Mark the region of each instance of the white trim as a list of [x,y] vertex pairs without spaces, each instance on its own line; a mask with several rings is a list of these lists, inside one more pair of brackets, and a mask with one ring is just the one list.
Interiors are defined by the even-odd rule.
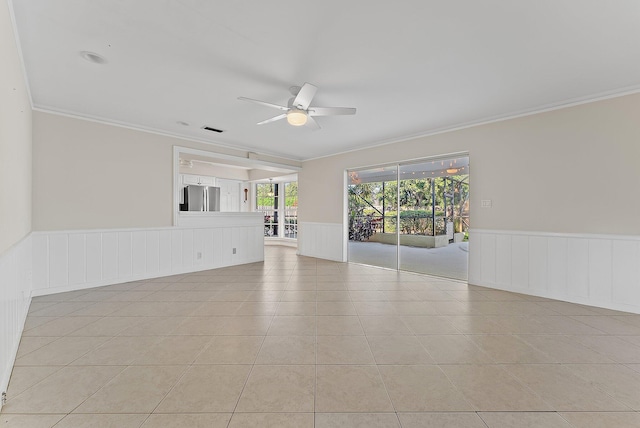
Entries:
[[[142,228],[124,228],[102,229],[75,229],[61,230],[39,231],[30,232],[32,236],[64,234],[62,235],[78,233],[99,233],[122,232],[132,232],[148,230],[161,231],[170,231],[178,229],[174,226],[166,226],[162,227]],[[227,222],[223,224],[214,225],[213,227],[227,227],[246,226],[242,220],[235,222]],[[224,214],[228,214],[223,217],[234,217],[237,215],[244,217],[248,214],[256,214],[254,213],[243,213],[240,212],[236,213],[221,213]],[[187,225],[185,226],[180,226],[179,229],[202,229],[202,225]]]
[[530,109],[527,109],[503,115],[494,116],[443,128],[439,128],[432,130],[400,137],[383,140],[366,145],[362,145],[348,150],[302,160],[305,162],[366,150],[411,140],[442,134],[475,127],[509,120],[563,109],[619,97],[635,94],[640,92],[640,84],[631,86],[612,91],[607,91],[589,96],[574,98],[556,103],[548,104]]
[[7,3],[12,26],[13,33],[17,51],[20,60],[23,77],[25,83],[25,87],[29,101],[31,109],[33,110],[34,104],[31,92],[30,84],[27,73],[24,58],[23,52],[21,46],[20,37],[18,32],[17,25],[15,17],[15,12],[13,4],[13,0],[8,0]]
[[554,237],[598,239],[610,239],[623,240],[640,241],[640,236],[634,235],[622,235],[600,234],[578,233],[552,232],[530,231],[506,230],[478,229],[471,229],[468,231],[479,234],[493,234],[498,233],[502,235],[514,235],[531,236],[550,237]]
[[640,313],[640,236],[542,232],[536,231],[513,231],[470,229],[469,284],[615,310]]

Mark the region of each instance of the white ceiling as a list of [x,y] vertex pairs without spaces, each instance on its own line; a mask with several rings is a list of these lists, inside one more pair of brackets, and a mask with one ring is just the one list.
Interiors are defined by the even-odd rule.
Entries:
[[[12,0],[34,107],[74,114],[243,149],[297,159],[307,159],[450,128],[612,94],[640,90],[640,2],[636,0],[542,0],[528,1],[484,0],[405,0],[397,2],[323,1],[90,0]],[[239,95],[285,105],[289,96],[288,87],[308,82],[320,87],[312,105],[357,107],[356,116],[318,117],[321,131],[290,127],[284,120],[256,127],[257,122],[279,114],[277,110],[236,100]],[[104,66],[82,60],[80,51],[94,51],[109,60]],[[206,125],[226,131],[216,135],[199,128]]]

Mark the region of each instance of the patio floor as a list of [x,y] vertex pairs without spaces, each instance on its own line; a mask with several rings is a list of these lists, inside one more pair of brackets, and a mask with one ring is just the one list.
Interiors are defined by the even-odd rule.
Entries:
[[[402,270],[467,281],[468,272],[468,242],[450,244],[446,247],[434,248],[423,248],[404,246],[400,246],[401,264]],[[396,247],[392,245],[370,242],[361,242],[349,241],[349,262],[390,268],[395,269],[396,257]]]

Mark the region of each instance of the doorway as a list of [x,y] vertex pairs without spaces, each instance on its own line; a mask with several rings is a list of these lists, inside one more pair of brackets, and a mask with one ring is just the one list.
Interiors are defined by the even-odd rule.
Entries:
[[400,163],[371,168],[348,170],[348,260],[352,262],[455,279],[466,280],[468,267],[469,193],[469,159],[467,155]]

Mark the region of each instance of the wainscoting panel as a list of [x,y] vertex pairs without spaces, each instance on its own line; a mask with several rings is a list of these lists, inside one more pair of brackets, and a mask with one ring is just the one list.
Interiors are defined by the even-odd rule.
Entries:
[[128,230],[37,232],[32,233],[32,258],[34,271],[32,294],[35,296],[100,286],[129,281],[260,261],[264,260],[262,217],[256,217],[260,224],[250,225],[246,220],[240,225],[231,224],[219,227],[194,228],[186,227]]
[[615,235],[586,235],[513,231],[470,230],[469,284],[500,289],[617,310],[640,313],[640,237]]
[[614,241],[612,258],[613,266],[613,275],[612,279],[613,295],[612,297],[614,302],[640,302],[640,286],[632,287],[628,287],[627,284],[633,283],[634,279],[640,278],[640,242],[628,241]]
[[118,238],[118,275],[127,276],[132,276],[132,258],[131,235],[129,232],[121,232],[117,234]]
[[[496,279],[497,283],[503,286],[507,286],[511,284],[512,270],[511,271],[512,263],[512,249],[511,240],[509,236],[498,235],[496,238],[496,250],[495,254],[496,258]],[[490,264],[491,257],[486,257],[486,256],[481,259],[490,259],[486,262]],[[470,245],[474,241],[470,240]],[[470,261],[475,258],[470,257]],[[470,271],[468,275],[472,275]],[[471,269],[471,262],[470,267]]]
[[[47,242],[49,264],[48,268],[49,276],[49,287],[54,288],[63,288],[68,286],[69,257],[68,244],[69,236],[65,234],[58,234],[50,237]],[[74,260],[74,264],[78,261]]]
[[567,258],[567,264],[566,273],[567,277],[566,294],[572,296],[583,299],[588,299],[589,295],[589,250],[588,239],[572,237],[568,239]]
[[547,289],[555,290],[559,290],[560,293],[567,293],[567,238],[560,238],[547,241]]
[[[86,282],[90,283],[92,282],[99,281],[103,276],[103,271],[102,267],[103,259],[103,250],[102,241],[103,235],[99,233],[89,233],[85,235],[86,255]],[[70,269],[73,264],[70,260],[69,267]],[[72,235],[68,237],[71,238]]]
[[146,231],[137,231],[131,233],[132,251],[132,275],[137,276],[143,275],[146,271]]
[[118,276],[118,233],[112,233],[103,236],[102,243],[102,274],[104,279],[109,280],[116,279]]
[[530,263],[528,270],[529,276],[529,287],[535,292],[543,293],[546,291],[548,282],[548,240],[543,237],[534,236],[529,238],[529,247],[528,251]]
[[331,260],[340,261],[344,261],[343,246],[344,234],[342,224],[306,222],[302,222],[298,224],[298,254],[305,256]]
[[69,279],[69,284],[74,285],[81,284],[86,282],[86,270],[87,266],[86,259],[86,252],[85,247],[86,237],[83,235],[74,235],[69,238],[69,258],[70,262]]
[[[529,290],[529,251],[528,238],[525,236],[516,236],[518,235],[512,237],[511,244],[512,253],[511,254],[511,268],[512,276],[511,280],[513,284],[523,290]],[[483,271],[482,276],[483,280],[491,281]],[[488,261],[487,264],[493,263],[493,261]]]
[[32,238],[28,236],[0,256],[0,384],[0,392],[6,391],[26,318],[30,301],[32,265]]
[[612,266],[612,240],[608,239],[589,239],[589,298],[602,303],[608,305],[612,302],[612,277],[613,273]]

